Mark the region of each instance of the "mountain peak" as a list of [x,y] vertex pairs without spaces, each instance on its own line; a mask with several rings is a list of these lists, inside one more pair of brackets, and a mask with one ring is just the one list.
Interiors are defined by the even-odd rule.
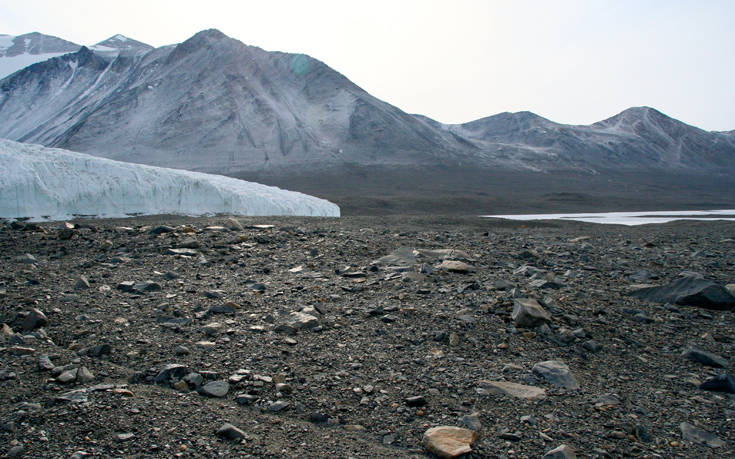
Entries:
[[612,125],[627,126],[646,120],[658,123],[672,123],[677,121],[654,108],[646,106],[639,106],[637,107],[631,107],[609,118],[592,125],[595,126],[610,126]]
[[168,58],[169,63],[175,61],[185,56],[205,47],[210,47],[225,40],[229,40],[229,37],[217,29],[207,29],[197,33],[185,41],[177,45],[175,49],[171,53]]
[[121,34],[117,34],[92,46],[91,49],[96,52],[104,54],[114,54],[116,55],[122,52],[128,54],[135,54],[152,50],[154,48],[147,44],[127,37]]
[[49,54],[60,54],[74,52],[81,47],[76,44],[54,36],[46,35],[36,32],[29,33],[16,36],[6,35],[0,35],[0,57],[12,57],[24,54],[34,55]]
[[206,29],[199,32],[192,36],[189,40],[205,38],[209,39],[218,40],[229,38],[229,37],[217,29],[213,28],[209,28],[211,29]]

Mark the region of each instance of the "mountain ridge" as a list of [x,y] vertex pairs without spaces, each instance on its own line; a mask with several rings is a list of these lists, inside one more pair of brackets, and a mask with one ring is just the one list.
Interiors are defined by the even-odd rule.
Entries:
[[[110,58],[88,48],[32,66],[0,81],[0,137],[89,153],[113,159],[256,179],[261,176],[279,186],[305,185],[311,194],[330,193],[337,188],[349,193],[349,183],[319,185],[320,178],[354,174],[369,193],[384,194],[401,185],[386,183],[370,188],[370,174],[394,174],[397,180],[422,181],[422,171],[439,174],[436,181],[463,187],[463,176],[471,167],[491,178],[496,170],[518,175],[527,172],[544,174],[547,182],[555,174],[626,176],[620,183],[636,185],[647,175],[714,177],[721,177],[726,183],[735,172],[735,139],[732,133],[711,132],[690,126],[649,107],[633,107],[591,125],[570,125],[557,123],[530,112],[502,113],[461,124],[444,124],[422,115],[412,115],[376,98],[321,61],[306,55],[266,51],[230,38],[215,28],[201,31],[179,44],[132,53],[118,53]],[[489,188],[479,174],[474,186],[478,194]]]

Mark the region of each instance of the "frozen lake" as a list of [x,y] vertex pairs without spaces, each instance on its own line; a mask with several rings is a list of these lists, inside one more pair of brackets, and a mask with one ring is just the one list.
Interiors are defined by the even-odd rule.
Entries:
[[564,214],[536,214],[514,215],[485,215],[484,217],[500,218],[520,221],[541,220],[569,220],[605,224],[637,225],[668,222],[678,220],[720,220],[735,221],[735,209],[721,210],[667,211],[632,212],[586,213]]

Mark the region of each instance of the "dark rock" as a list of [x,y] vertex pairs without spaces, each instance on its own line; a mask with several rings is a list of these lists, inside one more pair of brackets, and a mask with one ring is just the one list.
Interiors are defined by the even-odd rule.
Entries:
[[639,424],[633,427],[633,434],[635,438],[644,443],[649,443],[653,440],[648,432],[648,430],[643,426]]
[[112,345],[105,343],[96,345],[86,350],[84,353],[85,354],[91,357],[100,357],[104,355],[110,355],[112,351]]
[[236,314],[237,310],[233,307],[229,305],[226,304],[222,305],[217,305],[210,307],[207,311],[207,315],[218,314],[223,314],[232,315]]
[[329,418],[326,414],[319,412],[312,412],[310,416],[310,420],[312,423],[319,424],[323,424],[328,422]]
[[135,286],[135,282],[131,281],[124,281],[119,283],[116,287],[116,289],[121,291],[124,292],[131,292],[133,291]]
[[251,405],[255,403],[258,399],[258,397],[254,395],[250,394],[239,394],[235,396],[235,401],[240,405]]
[[510,432],[506,431],[499,434],[499,438],[510,441],[515,441],[513,442],[519,441],[522,439],[522,435],[518,432]]
[[166,385],[181,379],[191,372],[186,366],[179,364],[165,364],[160,370],[157,374],[155,378],[155,383],[160,384]]
[[541,325],[551,320],[551,316],[535,299],[525,298],[518,298],[514,300],[514,307],[511,316],[517,327],[531,328]]
[[476,431],[480,431],[482,428],[482,423],[480,417],[478,413],[473,413],[471,414],[462,416],[459,420],[461,424],[470,429]]
[[220,290],[209,290],[204,292],[204,296],[211,299],[221,299],[223,296],[223,292]]
[[424,406],[428,403],[427,402],[424,396],[413,396],[405,399],[405,402],[407,406],[412,407],[420,407]]
[[138,292],[145,293],[149,292],[162,291],[162,286],[158,283],[150,280],[142,282],[135,283],[132,289]]
[[166,233],[170,233],[175,231],[175,228],[165,225],[160,225],[153,228],[149,231],[149,234],[158,235]]
[[28,314],[25,318],[22,325],[23,330],[29,331],[34,329],[43,327],[48,325],[48,320],[46,316],[43,312],[36,308],[33,308]]
[[6,454],[8,458],[13,458],[20,457],[25,454],[25,447],[22,445],[16,445],[9,449],[7,453]]
[[57,236],[59,240],[69,241],[76,233],[73,229],[69,228],[63,228],[59,230],[58,229]]
[[43,371],[52,371],[55,366],[51,361],[48,355],[44,354],[41,354],[38,361],[39,369]]
[[290,405],[289,403],[281,400],[270,403],[267,408],[268,412],[276,413],[284,410],[288,408]]
[[699,387],[702,390],[720,392],[724,392],[728,393],[735,394],[735,376],[728,374],[720,374],[720,375],[713,377],[702,383]]
[[673,303],[681,305],[686,305],[718,310],[728,310],[735,306],[735,297],[723,287],[710,281],[693,277],[682,277],[667,285],[658,287],[647,287],[632,291],[628,295],[649,301],[663,303]]
[[730,363],[724,358],[718,355],[693,347],[689,347],[682,354],[683,357],[696,362],[709,366],[719,368],[726,368]]
[[246,437],[246,433],[242,430],[229,423],[226,423],[219,427],[216,433],[218,436],[231,441],[240,441]]
[[186,347],[182,345],[178,345],[174,350],[175,355],[188,355],[190,352],[190,350]]

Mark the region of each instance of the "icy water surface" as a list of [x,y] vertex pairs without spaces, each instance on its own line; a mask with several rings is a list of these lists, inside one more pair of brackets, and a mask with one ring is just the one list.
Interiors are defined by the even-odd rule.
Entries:
[[565,214],[535,214],[513,215],[484,215],[489,217],[523,221],[536,220],[569,220],[605,224],[637,225],[668,222],[678,220],[720,220],[735,221],[735,209],[727,209],[723,210],[666,211],[629,212],[587,213]]

